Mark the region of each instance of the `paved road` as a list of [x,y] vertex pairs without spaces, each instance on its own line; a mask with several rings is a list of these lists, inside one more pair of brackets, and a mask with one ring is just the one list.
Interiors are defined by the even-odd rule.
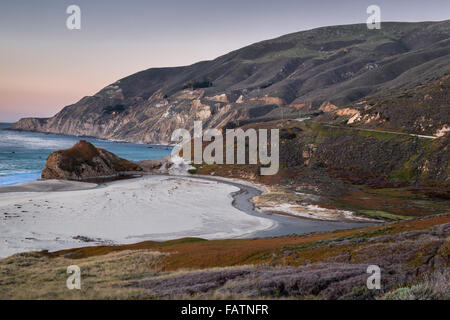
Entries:
[[387,131],[372,129],[356,128],[350,127],[353,129],[364,131],[369,131],[374,132],[385,133],[401,135],[407,135],[415,137],[423,138],[428,139],[435,139],[439,137],[434,136],[421,135],[417,134],[412,134],[397,132]]
[[[317,122],[315,121],[309,121],[319,124],[330,127],[345,129],[350,129],[364,131],[393,134],[400,135],[406,135],[420,138],[429,139],[435,139],[439,137],[433,136],[415,134],[411,134],[398,132],[379,130],[375,129],[371,129],[352,127],[346,127]],[[309,118],[298,118],[297,121],[304,121],[309,120]]]

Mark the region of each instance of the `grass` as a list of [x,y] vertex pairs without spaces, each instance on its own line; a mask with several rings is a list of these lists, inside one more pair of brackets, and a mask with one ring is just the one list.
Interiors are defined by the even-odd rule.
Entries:
[[364,211],[373,212],[385,212],[396,216],[413,217],[417,217],[449,212],[449,206],[448,201],[439,201],[417,192],[412,188],[408,187],[398,188],[372,188],[365,186],[360,186],[358,190],[351,191],[347,194],[337,197],[334,205],[343,209],[364,213]]
[[405,169],[397,170],[387,175],[387,178],[391,180],[392,179],[399,179],[408,182],[410,182],[418,176],[416,174],[413,170],[406,168]]
[[364,215],[366,215],[370,217],[381,218],[395,221],[408,219],[411,217],[407,217],[405,216],[392,214],[388,212],[376,210],[359,210],[358,212]]
[[[159,298],[158,294],[151,291],[154,285],[164,289],[166,281],[177,290],[183,287],[182,283],[197,281],[194,273],[206,271],[198,278],[208,284],[208,272],[212,272],[222,279],[227,272],[235,273],[242,269],[247,274],[252,274],[259,267],[273,267],[277,270],[289,270],[284,268],[306,266],[319,262],[330,263],[344,259],[349,263],[354,264],[396,253],[390,245],[397,245],[396,250],[404,250],[403,245],[388,241],[364,241],[379,236],[393,236],[416,230],[425,230],[437,225],[450,223],[450,216],[438,216],[427,218],[397,222],[365,228],[276,238],[252,239],[207,240],[196,238],[186,238],[162,242],[149,241],[126,245],[87,247],[49,253],[41,252],[19,254],[0,260],[0,299],[7,299],[132,299]],[[65,283],[68,276],[66,270],[69,265],[78,265],[82,272],[82,290],[68,291]],[[417,245],[410,244],[408,250],[416,250],[407,259],[416,257],[416,261],[423,261],[434,242],[425,242]],[[227,293],[213,288],[210,293],[212,298],[228,297]],[[223,290],[241,284],[230,282],[221,285]],[[448,246],[442,246],[438,253],[443,257],[448,251]],[[198,292],[186,298],[197,297]],[[257,287],[265,282],[257,282]],[[238,295],[234,298],[246,298]]]
[[[106,299],[115,298],[123,299],[138,298],[138,290],[130,288],[120,288],[115,286],[124,281],[137,278],[156,269],[163,253],[147,251],[122,251],[104,256],[97,256],[75,261],[62,257],[57,257],[53,259],[49,259],[41,254],[33,253],[18,254],[8,258],[0,260],[0,299],[34,299],[38,297],[42,299]],[[78,265],[82,271],[82,277],[81,290],[68,290],[66,286],[67,274],[67,267],[74,264]]]
[[[324,257],[318,252],[314,253],[317,243],[339,238],[354,237],[370,237],[414,230],[426,229],[437,224],[450,223],[450,216],[440,216],[428,218],[391,223],[387,229],[387,225],[323,233],[316,233],[300,236],[254,239],[205,240],[196,238],[186,238],[163,242],[148,241],[135,244],[116,246],[104,246],[88,247],[65,250],[44,254],[50,257],[69,256],[73,259],[81,259],[128,250],[148,250],[169,253],[164,259],[164,263],[160,265],[162,271],[172,271],[187,268],[192,269],[233,266],[251,264],[262,264],[270,262],[273,254],[281,256],[286,248],[299,247],[303,246],[307,250],[314,248],[310,253],[320,258]],[[328,248],[324,249],[323,254],[327,254]]]

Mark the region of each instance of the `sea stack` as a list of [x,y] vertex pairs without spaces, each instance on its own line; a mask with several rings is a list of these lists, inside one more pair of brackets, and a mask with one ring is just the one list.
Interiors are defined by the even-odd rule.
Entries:
[[72,148],[65,150],[59,150],[51,153],[47,159],[46,165],[41,175],[42,179],[82,180],[92,178],[107,178],[119,176],[125,173],[129,173],[135,171],[142,171],[142,168],[137,164],[131,161],[121,158],[105,149],[97,148],[90,143],[84,140],[79,140]]

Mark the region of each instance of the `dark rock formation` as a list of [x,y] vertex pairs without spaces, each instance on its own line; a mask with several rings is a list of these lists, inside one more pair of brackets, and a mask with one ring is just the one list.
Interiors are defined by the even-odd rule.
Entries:
[[66,150],[61,150],[53,152],[47,159],[46,165],[42,173],[42,179],[49,179],[82,180],[84,179],[116,177],[122,175],[126,172],[142,171],[141,167],[135,163],[119,157],[112,153],[100,148],[97,148],[87,141],[81,140],[71,148]]

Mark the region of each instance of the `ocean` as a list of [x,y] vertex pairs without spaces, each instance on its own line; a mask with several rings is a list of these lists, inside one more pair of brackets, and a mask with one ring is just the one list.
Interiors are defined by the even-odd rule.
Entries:
[[41,172],[45,166],[46,159],[52,151],[69,148],[82,139],[90,142],[97,147],[103,148],[117,155],[126,159],[135,161],[165,157],[170,154],[171,148],[164,146],[132,143],[116,142],[92,138],[64,135],[28,132],[3,130],[10,127],[10,123],[0,123],[0,186],[12,185],[33,180],[39,179]]

